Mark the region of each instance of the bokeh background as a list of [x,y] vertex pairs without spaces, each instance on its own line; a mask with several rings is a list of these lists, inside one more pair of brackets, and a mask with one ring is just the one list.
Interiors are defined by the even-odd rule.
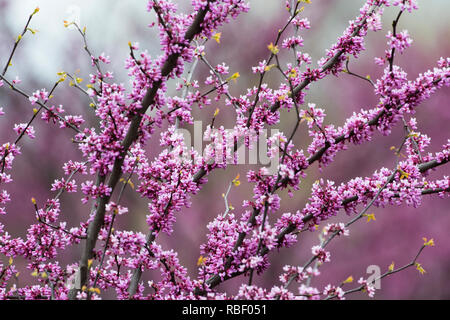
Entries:
[[[76,31],[64,28],[63,21],[76,15],[81,26],[86,26],[89,47],[97,56],[104,52],[112,58],[108,69],[114,72],[117,81],[129,86],[124,61],[128,54],[128,41],[138,42],[153,55],[158,55],[160,48],[156,30],[146,27],[156,18],[145,10],[147,1],[89,0],[72,1],[50,0],[0,0],[0,65],[5,65],[14,41],[36,6],[40,11],[29,26],[40,31],[35,35],[27,34],[21,43],[7,75],[11,79],[18,75],[22,81],[20,88],[30,93],[41,88],[49,90],[58,78],[56,73],[63,70],[72,73],[78,70],[84,80],[94,71],[84,50],[81,37]],[[332,262],[321,267],[322,275],[311,283],[321,288],[329,282],[337,284],[351,275],[357,280],[362,276],[367,277],[366,267],[377,264],[384,272],[393,260],[398,267],[409,262],[423,242],[422,237],[434,238],[436,246],[425,251],[419,260],[428,273],[422,275],[413,268],[382,280],[375,299],[450,299],[450,281],[450,200],[429,196],[418,209],[405,206],[372,209],[377,221],[367,223],[363,220],[351,228],[350,237],[336,239],[330,246]],[[53,180],[62,176],[62,164],[70,159],[81,160],[77,147],[70,142],[72,132],[35,121],[34,126],[38,135],[34,141],[26,138],[21,141],[22,155],[15,160],[13,173],[14,183],[6,186],[13,199],[7,208],[9,214],[0,218],[13,236],[24,236],[28,226],[35,221],[34,210],[29,199],[34,196],[41,203],[55,195],[49,190]],[[267,56],[267,44],[274,41],[277,31],[287,19],[284,0],[250,0],[251,10],[220,30],[222,37],[220,45],[214,42],[207,43],[207,57],[214,66],[225,61],[233,72],[240,72],[241,78],[231,88],[233,94],[245,93],[247,88],[256,84],[257,78],[250,69]],[[191,275],[195,276],[200,244],[206,239],[206,224],[225,210],[222,196],[232,179],[240,172],[242,185],[231,190],[230,199],[237,213],[241,213],[241,201],[252,198],[252,186],[243,179],[250,166],[240,165],[210,174],[208,183],[199,194],[192,198],[193,205],[179,214],[174,234],[170,237],[164,235],[157,239],[165,248],[174,248]],[[411,79],[435,65],[440,56],[449,57],[450,2],[446,0],[419,1],[420,10],[403,16],[398,29],[408,29],[414,40],[413,46],[395,60],[408,72]],[[392,168],[397,160],[390,147],[399,144],[404,134],[400,125],[388,138],[377,134],[372,142],[339,153],[335,162],[320,173],[315,165],[292,200],[283,193],[282,209],[271,218],[273,222],[282,212],[291,212],[302,209],[308,197],[311,184],[320,177],[341,183],[358,176],[367,176],[380,167]],[[306,99],[322,107],[328,112],[325,122],[340,125],[355,111],[373,106],[377,101],[370,86],[361,80],[343,74],[339,78],[330,77],[313,85]],[[364,0],[316,0],[302,13],[311,20],[312,29],[301,34],[305,40],[304,52],[310,53],[315,64],[357,14]],[[419,130],[432,138],[431,152],[439,150],[449,136],[450,111],[448,105],[450,90],[443,89],[418,108]],[[272,265],[264,275],[256,277],[256,283],[266,288],[277,284],[283,264],[302,265],[310,256],[310,247],[318,242],[317,233],[305,233],[295,247],[269,255]],[[23,98],[3,87],[0,91],[0,105],[7,114],[0,118],[0,143],[11,142],[17,137],[12,129],[15,123],[27,122],[32,115],[32,107]],[[352,71],[377,79],[383,70],[373,63],[373,57],[383,55],[386,44],[385,35],[397,13],[397,8],[388,8],[384,17],[384,29],[367,37],[366,50],[360,59],[351,61]],[[55,92],[54,104],[63,104],[68,113],[84,115],[90,126],[96,125],[85,96],[65,84]],[[131,212],[117,220],[120,227],[146,232],[146,201],[129,189],[124,200]],[[89,206],[81,204],[79,195],[65,194],[62,199],[63,219],[75,226],[88,215]],[[227,128],[232,128],[234,113],[219,102],[201,111],[194,110],[195,119],[209,121],[217,106],[222,109],[217,120]],[[63,263],[71,263],[79,259],[80,246],[62,252]],[[289,133],[293,125],[291,114],[283,114],[281,123],[277,128]],[[294,139],[298,147],[305,148],[310,141],[303,127]],[[231,294],[236,293],[240,278],[220,286]],[[158,154],[158,132],[148,148],[151,159]],[[206,66],[199,64],[193,78],[204,79],[209,74]],[[267,81],[273,87],[277,87],[280,77],[273,71]],[[437,177],[450,174],[450,169],[444,166],[430,176]],[[19,280],[19,285],[33,281],[24,271]],[[341,212],[333,221],[346,222],[350,218]],[[181,10],[189,10],[189,0],[179,0]],[[354,294],[350,298],[365,299],[364,294]],[[288,62],[291,57],[282,55],[282,61]]]

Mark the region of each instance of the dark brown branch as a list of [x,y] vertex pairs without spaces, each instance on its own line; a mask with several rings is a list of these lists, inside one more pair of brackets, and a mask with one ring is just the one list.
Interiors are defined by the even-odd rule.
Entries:
[[[322,67],[321,72],[325,72],[329,70],[335,66],[339,61],[339,59],[344,53],[343,49],[337,53]],[[306,79],[292,90],[291,97],[295,97],[312,82],[308,79]],[[314,162],[321,158],[321,157],[331,145],[329,142],[326,142],[325,146],[309,159],[310,164]],[[204,168],[200,168],[193,177],[193,181],[197,183],[210,171]],[[356,36],[367,22],[367,18],[365,18],[352,34],[352,37]],[[276,112],[280,107],[280,103],[278,102],[272,105],[270,109],[272,112]],[[249,125],[251,120],[252,113],[254,108],[251,108],[247,122],[247,125]],[[346,137],[342,136],[336,139],[336,143],[342,142]],[[374,7],[368,15],[372,15],[375,11],[377,7]],[[380,114],[377,118],[374,123],[375,125],[383,114]],[[273,57],[272,54],[267,65],[268,65]],[[260,78],[260,82],[259,86],[261,87],[262,81]],[[258,99],[258,93],[255,102],[257,103]],[[235,142],[235,150],[237,150],[237,145]]]
[[[402,271],[415,265],[417,266],[416,263],[417,260],[426,246],[427,245],[422,245],[418,252],[411,262],[399,268],[393,270],[389,270],[374,280],[375,281],[377,281],[391,275]],[[358,292],[364,290],[365,286],[361,284],[361,286],[355,288],[344,292],[344,295],[347,295],[351,293]],[[337,295],[333,295],[325,298],[325,300],[328,300],[333,299],[337,297]]]

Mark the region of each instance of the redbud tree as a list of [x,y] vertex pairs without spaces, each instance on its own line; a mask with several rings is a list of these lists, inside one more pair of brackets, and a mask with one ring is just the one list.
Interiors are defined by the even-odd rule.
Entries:
[[[94,52],[88,40],[88,29],[74,21],[64,21],[64,26],[78,33],[88,59],[89,79],[83,79],[78,72],[61,71],[52,85],[29,92],[25,91],[23,80],[8,73],[24,41],[34,32],[33,17],[39,14],[39,7],[31,13],[22,31],[11,44],[9,54],[1,57],[0,95],[16,95],[28,103],[22,114],[23,120],[12,127],[16,136],[0,137],[0,299],[194,299],[345,299],[358,291],[374,297],[377,282],[409,268],[426,273],[419,260],[421,253],[434,245],[434,239],[423,237],[408,262],[388,264],[375,278],[337,278],[325,285],[315,285],[324,264],[334,264],[328,245],[345,237],[365,221],[375,221],[374,208],[405,204],[417,208],[427,196],[439,201],[450,194],[450,179],[441,171],[450,159],[450,140],[436,152],[430,152],[431,138],[419,130],[421,120],[414,117],[415,111],[437,91],[450,85],[450,58],[443,57],[414,78],[395,62],[413,42],[409,31],[398,28],[402,18],[418,9],[417,0],[367,0],[342,33],[316,63],[306,50],[304,36],[315,27],[306,16],[315,6],[308,0],[279,1],[286,10],[284,20],[273,33],[273,41],[265,43],[264,60],[256,59],[246,70],[232,71],[228,64],[207,54],[211,46],[220,44],[223,28],[252,9],[245,0],[192,0],[188,12],[172,0],[149,0],[146,10],[157,19],[149,27],[158,30],[160,53],[153,57],[137,42],[130,41],[124,70],[110,70],[111,57]],[[29,209],[35,220],[18,235],[7,231],[7,217],[17,215],[7,209],[11,202],[24,200],[12,196],[8,190],[14,183],[14,161],[21,157],[25,142],[39,137],[36,122],[43,123],[56,133],[69,131],[71,138],[66,144],[79,156],[65,159],[58,170],[60,176],[51,183],[40,181],[53,194],[49,199],[29,198]],[[397,160],[367,176],[353,177],[339,184],[326,176],[325,171],[337,158],[350,156],[348,149],[370,144],[376,135],[389,135],[397,126],[402,129],[402,138],[391,149]],[[345,82],[356,78],[359,86],[369,86],[377,102],[350,114],[344,105],[333,106],[348,117],[343,123],[330,123],[323,107],[317,105],[308,90],[330,76]],[[187,211],[200,191],[209,188],[222,197],[220,203],[211,209],[214,217],[190,232],[206,232],[203,243],[195,248],[182,248],[196,253],[194,271],[184,267],[178,252],[159,239],[175,237],[177,221],[184,214],[201,216],[202,212]],[[375,80],[351,67],[366,50],[365,40],[371,32],[387,39],[384,49],[370,57],[382,75]],[[120,223],[138,214],[132,203],[125,203],[122,199],[132,192],[146,201],[145,227],[141,230],[122,228]],[[56,103],[59,91],[76,90],[90,114],[90,120],[79,114],[66,112],[64,103]],[[264,285],[258,285],[258,278],[268,273],[280,253],[303,250],[309,258],[304,261],[293,259]],[[245,153],[261,152],[272,165],[257,165],[236,175],[231,169],[245,165]],[[63,201],[78,194],[84,215],[74,222]],[[198,113],[209,119],[193,142],[186,139],[185,128],[196,123]],[[249,199],[234,207],[230,201],[231,193],[250,185]],[[308,199],[301,206],[285,210],[280,203],[301,193]],[[279,127],[283,117],[296,120],[291,128],[268,135],[266,130]],[[209,187],[208,180],[217,171],[225,172],[228,178],[223,184]],[[310,187],[303,186],[309,172],[319,172],[320,178]],[[247,87],[240,82],[241,74],[253,74],[257,80]],[[310,233],[316,234],[317,243],[311,247],[300,241]],[[128,76],[129,86],[115,80],[115,72]],[[63,256],[66,250],[74,250],[76,259],[68,262]],[[303,148],[294,143],[301,131],[307,145]],[[394,21],[386,21],[382,15],[389,10],[395,12]],[[1,107],[0,117],[8,118],[9,107]],[[224,108],[228,110],[230,127],[225,128]],[[277,84],[267,79],[275,72],[279,76]],[[194,148],[199,139],[207,142],[204,148]],[[195,72],[199,68],[206,68],[207,75]],[[389,27],[387,34],[382,34],[383,24]]]

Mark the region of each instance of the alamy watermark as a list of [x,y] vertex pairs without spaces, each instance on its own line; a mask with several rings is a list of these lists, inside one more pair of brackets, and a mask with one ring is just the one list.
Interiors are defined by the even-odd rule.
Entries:
[[[192,147],[200,156],[208,158],[216,164],[232,164],[237,165],[241,164],[260,165],[265,166],[264,175],[270,175],[277,174],[279,168],[280,152],[281,147],[278,129],[270,129],[270,137],[268,130],[264,129],[257,133],[254,131],[250,130],[244,135],[237,137],[234,129],[221,129],[209,128],[203,133],[202,121],[194,121],[193,128],[193,135],[189,130],[180,128],[175,130],[175,134],[182,135],[186,149],[190,151]],[[185,153],[179,156],[187,156]],[[207,142],[204,148],[204,142]]]

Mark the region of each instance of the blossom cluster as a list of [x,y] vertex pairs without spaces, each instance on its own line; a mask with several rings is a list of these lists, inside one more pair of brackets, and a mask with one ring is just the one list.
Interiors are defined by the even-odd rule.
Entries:
[[[23,237],[11,236],[0,221],[0,253],[9,259],[7,264],[0,263],[0,299],[101,299],[104,291],[112,289],[120,299],[345,299],[347,292],[342,287],[351,280],[318,288],[310,284],[311,278],[321,276],[320,266],[331,261],[332,254],[324,248],[336,236],[349,236],[351,223],[328,223],[320,234],[321,242],[306,251],[313,256],[304,266],[286,265],[273,288],[262,288],[252,284],[253,278],[265,272],[271,265],[269,253],[296,245],[303,232],[320,230],[318,226],[343,211],[357,219],[362,217],[375,218],[366,212],[370,207],[405,204],[418,207],[425,195],[434,194],[444,198],[450,194],[450,178],[428,179],[427,172],[450,162],[450,141],[437,153],[427,152],[432,139],[418,130],[418,121],[410,116],[439,89],[450,86],[450,58],[441,58],[435,67],[413,79],[399,66],[394,64],[395,54],[404,52],[413,42],[407,30],[388,32],[385,55],[374,60],[384,68],[383,76],[371,82],[378,104],[353,114],[340,126],[327,123],[325,108],[306,100],[309,87],[321,79],[346,73],[350,57],[358,58],[365,49],[364,41],[369,31],[382,31],[382,15],[390,4],[402,12],[418,9],[416,1],[367,0],[358,15],[314,67],[311,55],[302,51],[306,43],[301,34],[312,28],[309,20],[301,16],[304,0],[286,2],[289,15],[285,27],[279,30],[276,39],[266,47],[268,57],[248,68],[259,77],[259,83],[238,96],[231,95],[230,87],[241,75],[231,71],[227,63],[209,63],[205,44],[210,38],[220,43],[219,28],[250,9],[247,2],[240,0],[192,0],[192,13],[186,14],[171,0],[149,0],[146,9],[156,15],[156,22],[149,25],[158,29],[161,54],[153,57],[137,43],[128,43],[130,52],[125,64],[131,87],[115,82],[114,73],[103,69],[111,66],[111,58],[105,53],[94,56],[86,46],[93,69],[85,89],[81,85],[84,79],[63,72],[52,90],[41,89],[29,95],[19,89],[20,79],[8,81],[3,72],[0,79],[0,87],[5,84],[26,96],[33,109],[33,119],[14,125],[18,140],[0,145],[0,216],[7,214],[6,205],[12,199],[4,185],[12,182],[13,159],[21,154],[19,145],[24,136],[34,140],[36,133],[32,124],[39,112],[44,123],[59,124],[60,129],[71,130],[83,162],[68,159],[62,166],[63,176],[55,179],[49,188],[56,196],[43,202],[32,198],[36,222],[29,227]],[[243,202],[238,211],[227,204],[227,211],[208,223],[206,241],[199,246],[198,273],[195,278],[181,263],[176,251],[158,244],[160,234],[173,235],[178,215],[192,204],[192,197],[208,184],[207,175],[217,169],[226,169],[230,163],[237,164],[236,150],[242,145],[251,149],[267,127],[279,125],[283,111],[297,118],[292,135],[280,132],[267,140],[267,157],[279,160],[275,175],[265,167],[249,170],[245,176],[254,189],[252,198]],[[356,177],[339,185],[323,177],[312,185],[309,197],[303,209],[279,214],[284,189],[291,197],[303,187],[302,181],[316,161],[320,169],[331,164],[337,156],[351,144],[358,145],[370,142],[377,131],[387,136],[401,120],[407,129],[404,140],[396,154],[407,154],[392,168],[380,168],[369,177]],[[202,155],[187,144],[178,129],[182,124],[193,124],[195,107],[206,113],[207,107],[222,101],[236,112],[233,131],[216,124],[217,110],[202,136],[209,142]],[[88,126],[82,116],[66,114],[63,106],[49,104],[56,86],[70,78],[69,86],[86,94],[98,123]],[[134,211],[119,202],[127,185],[148,202],[146,233],[116,229],[116,219],[129,217]],[[83,204],[94,203],[86,219],[71,227],[61,219],[61,198],[64,193],[79,193]],[[11,284],[19,273],[14,261],[18,257],[24,258],[36,284],[20,287]],[[82,248],[81,261],[64,266],[58,260],[62,251],[75,244]],[[186,75],[186,64],[204,63],[210,69],[206,79],[192,79]],[[246,279],[237,291],[230,294],[216,288],[220,284],[237,276]],[[292,139],[300,126],[305,126],[310,140],[305,150],[296,147]],[[155,137],[156,129],[162,129],[159,142],[161,150],[152,160],[146,148]],[[273,89],[266,80],[267,73],[279,71],[283,81]],[[373,297],[376,289],[365,279],[361,277],[359,290]],[[294,51],[294,60],[283,64],[280,53]],[[144,281],[143,272],[150,270],[160,274],[154,280]],[[177,79],[176,95],[170,94],[168,88],[172,79]],[[86,31],[76,26],[86,43]],[[237,176],[229,185],[241,185]],[[288,288],[293,284],[297,286],[295,293]],[[135,187],[132,177],[140,181]],[[204,87],[209,88],[206,94],[200,90]]]

